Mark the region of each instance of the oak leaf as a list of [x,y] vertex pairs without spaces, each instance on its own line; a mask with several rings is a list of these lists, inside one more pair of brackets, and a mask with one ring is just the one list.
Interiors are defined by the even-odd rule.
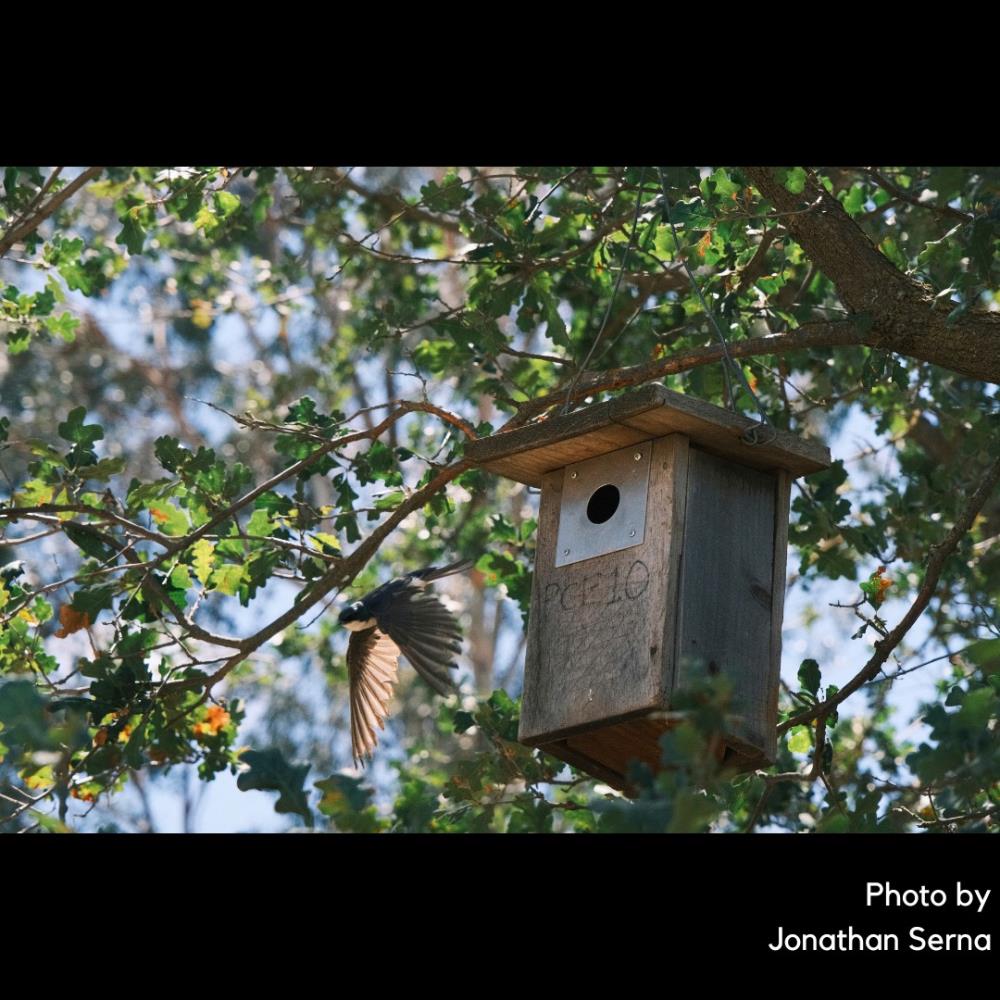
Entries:
[[59,620],[62,627],[54,633],[55,637],[64,638],[75,632],[89,628],[91,622],[89,613],[78,611],[70,605],[63,605],[60,609]]

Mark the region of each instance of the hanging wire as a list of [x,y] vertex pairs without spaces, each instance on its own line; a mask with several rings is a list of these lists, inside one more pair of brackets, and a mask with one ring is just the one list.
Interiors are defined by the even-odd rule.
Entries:
[[727,340],[713,312],[710,308],[690,267],[685,256],[680,253],[681,245],[671,214],[668,184],[663,167],[658,166],[664,209],[675,243],[675,247],[688,278],[698,297],[704,312],[708,317],[719,339],[723,353],[722,366],[730,409],[737,413],[729,369],[735,370],[756,407],[761,420],[757,426],[749,428],[743,433],[742,440],[749,445],[760,445],[769,443],[776,438],[777,432],[770,424],[765,410],[750,385],[741,365],[737,364],[730,354]]
[[573,393],[580,379],[584,373],[603,334],[609,319],[632,251],[635,245],[643,197],[643,187],[647,166],[641,169],[634,219],[630,239],[600,327],[587,355],[570,385],[561,412],[563,414],[568,413]]

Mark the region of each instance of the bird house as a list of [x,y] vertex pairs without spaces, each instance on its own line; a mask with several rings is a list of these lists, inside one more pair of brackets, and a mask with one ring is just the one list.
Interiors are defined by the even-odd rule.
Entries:
[[654,384],[607,401],[470,444],[465,455],[488,470],[542,490],[528,634],[519,738],[621,789],[631,759],[660,767],[660,737],[672,723],[671,700],[674,692],[702,676],[725,675],[733,693],[720,752],[727,764],[745,770],[774,761],[790,487],[791,479],[827,468],[831,459],[825,446],[769,427],[758,445],[745,442],[754,420]]

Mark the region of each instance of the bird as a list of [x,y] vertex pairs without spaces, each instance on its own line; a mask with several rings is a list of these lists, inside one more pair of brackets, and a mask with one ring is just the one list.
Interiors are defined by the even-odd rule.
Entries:
[[464,560],[441,567],[432,566],[392,579],[343,609],[338,622],[351,632],[347,653],[350,700],[352,755],[356,766],[372,758],[377,742],[376,726],[382,730],[398,673],[399,656],[403,654],[434,691],[445,696],[458,690],[448,671],[457,668],[453,656],[461,650],[461,629],[454,617],[426,586],[432,582],[471,568],[473,560]]

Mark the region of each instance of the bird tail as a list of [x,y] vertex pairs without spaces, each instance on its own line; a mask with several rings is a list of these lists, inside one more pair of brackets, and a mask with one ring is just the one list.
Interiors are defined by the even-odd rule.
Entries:
[[468,559],[449,564],[443,567],[436,567],[432,566],[413,573],[411,575],[425,582],[431,582],[447,576],[462,572],[473,567],[475,560]]

